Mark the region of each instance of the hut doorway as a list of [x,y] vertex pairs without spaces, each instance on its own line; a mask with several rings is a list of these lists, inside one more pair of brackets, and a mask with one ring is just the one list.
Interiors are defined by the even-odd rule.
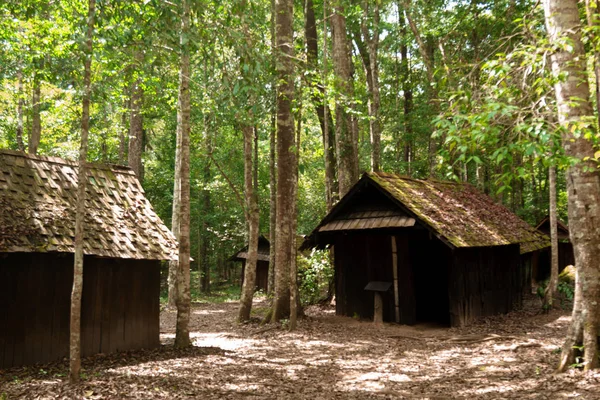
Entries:
[[450,319],[448,289],[448,271],[449,249],[436,238],[431,238],[427,232],[419,232],[422,234],[414,235],[409,238],[410,266],[412,271],[415,302],[415,323],[432,323],[450,326]]

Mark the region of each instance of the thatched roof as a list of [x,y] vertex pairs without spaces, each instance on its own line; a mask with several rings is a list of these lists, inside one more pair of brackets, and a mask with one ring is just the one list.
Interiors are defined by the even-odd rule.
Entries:
[[[268,239],[267,239],[262,235],[259,236],[258,249],[258,256],[257,260],[262,261],[270,261],[270,243]],[[238,250],[235,254],[230,257],[229,261],[245,261],[248,257],[248,244],[242,248]]]
[[[78,182],[76,163],[52,157],[33,156],[14,151],[0,150],[0,252],[74,252],[74,233],[76,202],[76,189]],[[178,251],[174,236],[155,213],[133,171],[126,167],[89,164],[86,205],[84,254],[103,257],[157,260],[176,260]]]
[[[389,226],[385,226],[385,216],[373,216],[373,211],[359,222],[349,226],[344,222],[339,230],[360,230],[378,228],[406,229],[418,223],[428,229],[447,244],[453,247],[483,247],[520,244],[522,254],[549,246],[548,238],[503,206],[494,202],[491,198],[469,184],[434,180],[417,180],[393,174],[378,172],[380,173],[365,173],[361,179],[321,222],[306,240],[302,247],[318,247],[322,241],[319,237],[332,231],[325,232],[324,227],[331,227],[335,221],[348,220],[348,215],[355,215],[356,211],[348,209],[353,197],[364,196],[365,199],[377,197],[366,192],[368,188],[383,195],[387,199],[385,207],[379,206],[380,213],[387,214],[395,213]],[[369,220],[380,219],[378,224]]]

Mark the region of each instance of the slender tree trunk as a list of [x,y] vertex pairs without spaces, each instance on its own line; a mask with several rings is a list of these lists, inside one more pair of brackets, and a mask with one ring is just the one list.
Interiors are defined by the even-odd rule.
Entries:
[[[326,93],[324,84],[319,78],[317,73],[318,67],[318,40],[316,23],[313,0],[305,0],[305,29],[306,45],[307,63],[309,70],[309,85],[311,86],[312,102],[315,107],[321,128],[324,150],[326,201],[327,209],[330,210],[337,199],[337,186],[335,182],[336,163],[335,156],[335,129],[331,113],[325,102]],[[326,45],[326,27],[325,25],[324,42]],[[326,49],[324,47],[324,57],[326,53]]]
[[[181,138],[182,140],[181,130],[178,126],[176,140],[176,149],[174,175],[174,185],[172,211],[172,232],[177,239],[180,235],[181,206],[180,190],[181,176]],[[169,261],[168,286],[168,300],[167,307],[175,308],[177,304],[177,291],[178,271],[179,265],[178,261]]]
[[551,249],[551,276],[545,294],[544,303],[545,307],[550,308],[553,306],[553,301],[557,290],[559,269],[558,254],[557,210],[556,181],[556,166],[552,165],[549,169],[549,206]]
[[248,230],[248,255],[245,265],[244,278],[240,302],[240,307],[238,317],[239,322],[247,321],[250,319],[253,297],[256,285],[256,272],[258,252],[259,226],[259,211],[253,174],[254,170],[253,163],[253,142],[254,130],[252,125],[245,125],[243,128],[244,146],[244,170],[245,186],[246,208],[246,215]]
[[293,233],[291,229],[292,225],[292,200],[294,180],[293,170],[294,124],[292,105],[294,98],[294,83],[293,79],[294,69],[293,59],[294,55],[293,32],[293,0],[275,0],[276,52],[277,87],[277,159],[278,163],[277,174],[276,236],[276,244],[275,289],[273,304],[272,321],[276,322],[289,315],[290,296],[289,283],[289,274],[291,258],[291,250]]
[[34,76],[33,83],[32,106],[32,124],[29,137],[28,144],[28,150],[29,154],[37,154],[41,138],[41,84],[39,74],[37,71]]
[[21,67],[18,68],[17,75],[18,86],[17,91],[17,120],[16,139],[19,151],[25,151],[24,140],[23,142],[24,130],[23,118],[24,112],[23,84],[23,75]]
[[[435,46],[432,41],[427,41],[423,39],[415,22],[412,17],[412,0],[402,0],[402,5],[404,9],[405,17],[418,45],[420,55],[424,62],[428,81],[427,87],[430,104],[435,114],[438,108],[437,100],[438,96],[435,79],[435,67],[433,55],[434,55]],[[430,137],[429,148],[429,170],[430,176],[434,176],[436,171],[437,155],[438,148],[436,140]]]
[[[558,369],[563,370],[570,364],[566,363],[574,358],[575,345],[582,342],[584,351],[584,369],[588,370],[599,367],[598,337],[600,325],[600,268],[598,262],[600,258],[600,226],[595,222],[600,220],[600,176],[594,159],[594,145],[584,134],[574,134],[576,129],[586,123],[592,134],[597,132],[587,121],[595,116],[589,99],[590,93],[587,77],[585,52],[581,39],[581,28],[577,0],[546,0],[544,5],[547,29],[550,41],[557,49],[551,57],[553,74],[566,76],[565,80],[558,80],[555,86],[558,109],[559,121],[565,128],[562,132],[562,141],[566,156],[581,160],[567,169],[568,206],[571,241],[573,245],[579,283],[576,289],[580,304],[575,305],[573,313],[572,326],[568,333]],[[570,44],[565,47],[565,40]]]
[[404,161],[406,165],[406,171],[409,176],[412,174],[412,134],[413,136],[412,127],[413,94],[410,77],[410,69],[408,57],[408,38],[405,21],[405,17],[402,13],[400,4],[398,4],[398,21],[402,35],[402,41],[400,49],[401,57],[401,71],[402,87],[404,98],[403,110],[404,116]]
[[203,168],[204,187],[201,192],[201,201],[203,205],[203,212],[200,237],[201,238],[200,249],[201,257],[199,257],[200,283],[200,290],[205,293],[210,293],[210,276],[209,247],[210,245],[208,216],[212,212],[211,205],[211,194],[207,187],[212,178],[211,169],[211,160],[213,151],[212,140],[211,127],[207,127],[205,122],[205,147],[208,155]]
[[[131,97],[130,104],[131,106],[130,121],[128,159],[128,164],[133,170],[140,181],[143,182],[143,166],[142,162],[143,144],[143,116],[142,112],[143,98],[144,90],[143,92],[141,72],[138,71],[138,76],[131,90]],[[141,71],[143,66],[143,52],[138,49],[134,55],[136,70]]]
[[356,141],[351,113],[348,111],[352,109],[351,101],[354,95],[353,82],[351,72],[352,68],[350,46],[347,35],[344,7],[341,0],[335,0],[331,20],[333,36],[333,57],[337,91],[335,132],[336,142],[339,188],[340,198],[345,195],[358,179],[358,161],[356,151]]
[[[359,46],[360,53],[365,53],[362,57],[364,67],[367,78],[367,84],[369,95],[368,104],[371,152],[371,171],[379,171],[381,162],[381,130],[379,116],[380,101],[379,78],[378,53],[379,39],[379,22],[380,18],[379,5],[379,1],[373,2],[373,15],[369,16],[369,1],[363,1],[363,19],[361,22],[361,28],[362,40],[365,46]],[[368,21],[372,20],[372,33],[369,32]]]
[[276,245],[276,203],[277,199],[276,192],[276,159],[276,111],[274,111],[272,118],[272,124],[270,134],[269,170],[270,174],[270,181],[269,185],[270,193],[269,231],[270,252],[269,257],[268,282],[268,294],[273,294],[275,285]]
[[121,126],[119,130],[119,164],[124,165],[128,162],[126,149],[128,145],[127,141],[128,133],[128,113],[131,106],[129,96],[128,89],[127,85],[124,85],[123,90],[124,97],[123,104],[123,111],[121,115]]
[[600,130],[600,51],[596,50],[598,45],[597,41],[596,32],[598,22],[597,20],[598,16],[597,11],[598,7],[597,0],[585,0],[586,8],[587,23],[589,28],[591,28],[589,32],[591,45],[594,50],[594,64],[595,82],[596,112],[598,120],[598,126]]
[[[271,120],[269,156],[269,236],[270,247],[269,256],[268,279],[267,292],[270,296],[274,293],[275,281],[276,249],[276,206],[277,202],[276,191],[277,191],[276,182],[277,177],[276,172],[276,147],[277,125],[277,101],[278,99],[276,86],[271,94],[273,95],[274,105],[271,116]],[[276,64],[276,54],[275,9],[275,0],[271,0],[271,8],[272,10],[270,20],[271,39],[272,47],[271,46],[273,66]]]
[[189,41],[190,6],[188,0],[182,0],[181,32],[180,36],[181,58],[179,81],[178,115],[177,122],[180,149],[178,153],[180,160],[176,163],[179,167],[179,193],[174,194],[179,198],[179,233],[177,237],[179,244],[179,256],[177,274],[177,296],[176,300],[177,312],[175,347],[185,347],[190,345],[189,329],[190,311],[190,195],[190,119],[191,107],[189,83],[191,70],[190,66]]
[[295,151],[293,156],[294,168],[293,166],[294,182],[292,192],[292,225],[291,229],[293,237],[292,237],[290,250],[291,254],[290,271],[290,312],[289,331],[295,330],[297,325],[297,319],[299,312],[299,305],[300,301],[299,297],[297,281],[297,245],[296,241],[297,221],[297,207],[298,203],[297,199],[299,172],[300,149],[301,143],[302,119],[302,87],[298,91],[300,95],[297,118],[297,124],[295,144]]
[[75,249],[73,277],[73,284],[71,298],[70,327],[70,372],[69,377],[70,383],[76,383],[80,381],[81,358],[81,302],[83,286],[83,278],[84,256],[83,250],[85,225],[84,225],[86,206],[87,166],[88,138],[89,130],[89,113],[91,94],[91,67],[93,47],[93,40],[95,9],[95,0],[89,0],[88,5],[87,31],[84,47],[85,58],[84,65],[84,93],[82,103],[81,132],[81,140],[78,170],[77,203],[76,212],[74,245]]

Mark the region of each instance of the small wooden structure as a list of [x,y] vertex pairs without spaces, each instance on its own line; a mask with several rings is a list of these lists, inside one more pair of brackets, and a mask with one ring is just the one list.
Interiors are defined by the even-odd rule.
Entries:
[[[74,225],[76,204],[77,164],[56,158],[29,155],[0,149],[0,369],[61,359],[69,355],[69,333],[70,301],[73,277]],[[127,167],[89,165],[85,221],[83,291],[81,311],[81,343],[83,356],[133,349],[158,347],[159,343],[160,260],[177,260],[177,245],[174,237],[154,212],[133,172]]]
[[[563,271],[566,267],[575,263],[573,248],[570,239],[568,226],[558,219],[557,222],[558,250],[559,266],[559,273]],[[535,282],[539,282],[549,278],[551,269],[551,251],[549,247],[540,252],[538,262],[532,266],[532,277]],[[546,217],[540,221],[536,227],[536,229],[549,237],[550,235],[550,223],[549,216]]]
[[[268,285],[268,275],[270,255],[270,243],[262,234],[259,238],[256,278],[256,289],[266,292]],[[243,286],[246,263],[248,256],[248,245],[247,245],[236,252],[229,260],[242,263],[241,276],[241,284]]]
[[432,180],[418,180],[385,173],[366,173],[324,218],[303,243],[302,248],[323,248],[332,245],[334,250],[336,293],[336,314],[373,318],[374,302],[373,295],[363,289],[371,281],[393,282],[393,293],[383,293],[383,320],[407,324],[430,321],[458,326],[467,324],[477,317],[507,312],[521,305],[523,291],[530,286],[529,272],[521,263],[521,254],[535,252],[550,245],[547,237],[470,185]]

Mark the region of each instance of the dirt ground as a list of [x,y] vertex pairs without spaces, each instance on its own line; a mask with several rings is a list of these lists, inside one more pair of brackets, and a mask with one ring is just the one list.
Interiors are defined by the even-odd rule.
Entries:
[[389,324],[376,328],[370,322],[335,316],[332,308],[311,307],[306,311],[307,317],[300,321],[298,330],[292,333],[273,325],[259,325],[260,316],[264,314],[266,303],[258,301],[253,309],[256,321],[243,325],[236,324],[237,303],[194,304],[191,325],[194,347],[184,350],[172,350],[175,315],[174,311],[163,311],[161,318],[161,338],[163,345],[160,349],[91,357],[83,361],[84,378],[80,386],[67,385],[67,362],[0,371],[0,399],[26,398],[39,399],[295,399],[600,399],[600,372],[584,373],[574,370],[558,375],[552,374],[569,319],[568,313],[557,310],[547,314],[540,313],[539,301],[532,298],[522,310],[506,315],[485,319],[470,327],[458,329],[429,326],[408,327]]

